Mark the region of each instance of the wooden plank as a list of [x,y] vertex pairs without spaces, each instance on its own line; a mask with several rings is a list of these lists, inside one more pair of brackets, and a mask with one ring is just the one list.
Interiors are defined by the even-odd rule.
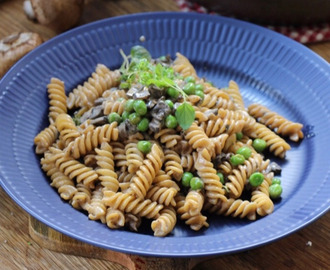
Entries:
[[105,260],[122,265],[130,270],[159,270],[163,269],[174,270],[184,270],[191,269],[196,264],[202,260],[206,260],[207,258],[194,259],[184,258],[175,259],[173,258],[168,258],[146,257],[122,253],[97,247],[95,246],[84,243],[69,237],[45,225],[31,216],[29,216],[29,233],[32,239],[39,245],[44,248],[54,251],[67,254]]

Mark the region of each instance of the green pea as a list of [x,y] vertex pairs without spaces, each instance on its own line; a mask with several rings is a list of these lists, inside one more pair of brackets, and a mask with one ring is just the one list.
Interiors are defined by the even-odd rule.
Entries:
[[245,159],[247,159],[251,156],[252,152],[252,151],[249,147],[245,146],[241,147],[236,151],[236,154],[240,154],[244,156]]
[[225,182],[224,175],[220,172],[218,172],[217,175],[219,178],[221,183],[224,184],[225,184]]
[[232,165],[237,166],[243,164],[245,161],[245,159],[243,155],[239,154],[236,154],[230,157],[230,161]]
[[130,86],[131,85],[127,82],[121,82],[119,86],[120,89],[128,89]]
[[165,55],[158,57],[158,61],[159,60],[163,62],[165,62],[167,59]]
[[204,187],[204,183],[203,182],[200,178],[196,177],[193,177],[190,182],[190,186],[192,190],[196,190],[201,189]]
[[142,100],[135,100],[133,106],[134,109],[136,113],[137,113],[141,116],[145,115],[147,112],[147,107],[144,101]]
[[236,138],[237,140],[241,140],[243,137],[243,133],[241,132],[237,132],[236,134]]
[[201,84],[196,84],[195,87],[196,92],[197,91],[201,91],[204,92],[204,86]]
[[166,127],[173,129],[177,127],[178,122],[175,116],[171,115],[168,115],[165,120],[165,123]]
[[195,95],[199,96],[203,101],[204,98],[204,92],[200,90],[196,90],[195,93]]
[[280,185],[281,184],[281,180],[279,178],[275,177],[272,179],[271,185],[278,184]]
[[146,141],[142,140],[144,141],[139,141],[137,145],[138,150],[145,154],[148,154],[151,150],[151,143],[148,141]]
[[191,82],[188,82],[188,83],[184,85],[183,90],[187,95],[190,95],[195,94],[195,84]]
[[149,126],[149,120],[146,118],[144,118],[138,123],[137,128],[139,131],[144,132],[148,130]]
[[170,108],[171,109],[175,108],[174,107],[174,105],[172,101],[170,100],[165,100],[165,102]]
[[122,121],[122,117],[117,113],[115,112],[113,112],[109,114],[108,117],[108,122],[111,123],[115,122],[120,123]]
[[183,80],[188,83],[189,82],[195,83],[195,78],[192,76],[188,76]]
[[136,113],[131,113],[128,118],[130,122],[134,125],[136,125],[141,121],[141,117]]
[[171,87],[169,88],[168,88],[166,92],[170,98],[171,97],[172,99],[176,99],[178,98],[180,94],[178,90],[172,87]]
[[133,109],[134,104],[134,100],[132,99],[130,99],[126,101],[125,105],[124,109],[125,107],[125,111],[129,112],[133,111],[134,107]]
[[272,184],[269,188],[269,195],[272,199],[276,199],[280,197],[282,193],[283,190],[281,185],[279,184]]
[[257,138],[257,139],[254,140],[252,144],[252,145],[257,152],[261,152],[264,151],[267,145],[265,140]]
[[190,182],[193,177],[193,174],[190,172],[184,172],[181,179],[182,185],[186,187],[190,187]]
[[130,114],[128,111],[124,111],[122,114],[122,119],[124,122],[127,118],[128,120],[128,118]]
[[263,174],[259,172],[256,172],[252,174],[251,175],[249,179],[249,182],[251,186],[256,187],[260,185],[263,181],[264,180],[264,176]]

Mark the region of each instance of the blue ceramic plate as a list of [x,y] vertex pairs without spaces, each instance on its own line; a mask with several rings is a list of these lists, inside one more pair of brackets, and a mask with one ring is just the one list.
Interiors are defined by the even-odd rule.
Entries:
[[[329,64],[305,47],[281,35],[257,26],[236,20],[214,16],[180,13],[148,13],[107,19],[76,28],[48,41],[18,62],[0,82],[0,121],[1,133],[0,184],[14,201],[30,214],[47,225],[69,236],[103,248],[143,255],[166,256],[199,256],[236,252],[259,246],[284,237],[310,223],[329,210],[330,181],[329,150],[330,110],[330,69]],[[305,139],[300,143],[294,143],[283,162],[282,181],[284,190],[281,201],[276,203],[274,213],[254,222],[232,218],[216,217],[209,218],[210,228],[195,233],[186,226],[178,224],[170,236],[163,238],[154,238],[148,224],[138,233],[121,230],[111,230],[105,225],[88,219],[86,214],[73,209],[68,203],[62,201],[40,168],[39,161],[40,157],[35,154],[33,140],[36,134],[47,125],[48,101],[46,86],[52,76],[63,79],[68,90],[87,79],[98,62],[117,69],[123,61],[118,50],[123,49],[127,54],[132,46],[140,43],[147,48],[154,57],[169,54],[174,57],[176,52],[186,55],[196,67],[199,75],[206,77],[218,86],[226,86],[231,78],[239,83],[247,106],[250,102],[260,102],[290,119],[304,124]],[[144,42],[139,41],[141,36],[146,37]]]

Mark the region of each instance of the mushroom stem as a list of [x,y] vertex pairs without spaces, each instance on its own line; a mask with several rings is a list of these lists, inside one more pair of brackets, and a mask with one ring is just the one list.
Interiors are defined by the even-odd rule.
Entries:
[[23,9],[25,13],[30,20],[32,20],[36,19],[35,16],[34,9],[33,11],[32,5],[30,1],[31,0],[25,0],[23,3]]

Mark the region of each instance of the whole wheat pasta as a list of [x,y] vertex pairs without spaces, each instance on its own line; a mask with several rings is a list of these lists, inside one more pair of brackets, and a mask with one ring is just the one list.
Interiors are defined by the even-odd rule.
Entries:
[[[273,156],[284,158],[291,147],[286,141],[285,136],[295,141],[303,138],[302,124],[291,122],[260,104],[251,104],[246,110],[243,91],[235,81],[229,81],[228,86],[219,88],[198,75],[194,66],[187,57],[177,52],[175,58],[152,58],[142,46],[131,48],[143,51],[144,58],[137,58],[133,55],[123,56],[123,66],[111,70],[103,64],[98,64],[89,78],[66,94],[63,81],[59,78],[52,77],[47,87],[49,102],[49,124],[34,137],[35,153],[41,156],[40,163],[49,180],[50,186],[57,190],[61,198],[71,204],[73,208],[84,211],[90,220],[98,220],[110,229],[123,228],[138,232],[145,218],[150,219],[150,231],[157,237],[165,237],[173,232],[179,218],[193,231],[209,228],[208,216],[215,215],[256,220],[270,214],[277,209],[270,189],[276,170],[269,164]],[[266,150],[255,147],[256,138],[265,142]],[[252,177],[258,174],[262,181],[254,185]]]
[[287,119],[275,112],[271,111],[266,107],[260,104],[251,104],[248,108],[249,114],[255,118],[261,123],[267,126],[273,130],[278,134],[283,136],[287,136],[293,141],[297,141],[305,136],[302,131],[303,125],[300,123],[296,123],[291,121]]

